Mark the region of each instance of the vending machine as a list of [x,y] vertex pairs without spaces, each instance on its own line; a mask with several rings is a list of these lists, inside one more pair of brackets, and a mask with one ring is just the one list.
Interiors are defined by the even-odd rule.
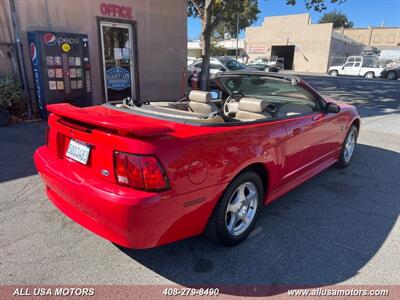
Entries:
[[40,31],[28,32],[28,37],[36,96],[37,100],[38,110],[41,118],[46,119],[47,115],[46,105],[50,104],[66,102],[79,106],[85,106],[90,104],[92,99],[91,70],[89,55],[88,36],[84,34],[64,33]]

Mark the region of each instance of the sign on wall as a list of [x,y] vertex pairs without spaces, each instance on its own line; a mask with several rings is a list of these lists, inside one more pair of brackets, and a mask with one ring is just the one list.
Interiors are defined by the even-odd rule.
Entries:
[[106,76],[107,88],[115,90],[123,90],[131,86],[131,78],[129,70],[126,69],[121,67],[114,67],[106,71]]
[[264,46],[249,46],[248,51],[248,53],[266,53],[266,47]]
[[133,17],[133,11],[132,7],[114,4],[105,3],[101,3],[100,7],[100,11],[103,16],[112,17],[116,18],[115,17],[128,19],[132,19]]

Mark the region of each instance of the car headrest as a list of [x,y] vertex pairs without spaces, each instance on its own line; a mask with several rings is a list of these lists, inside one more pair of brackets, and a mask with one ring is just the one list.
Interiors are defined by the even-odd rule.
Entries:
[[241,98],[239,102],[238,108],[241,112],[242,111],[257,113],[263,113],[267,105],[267,102],[263,100],[255,98]]
[[193,90],[192,90],[189,95],[189,100],[194,102],[203,103],[209,103],[212,101],[212,97],[211,93],[203,91]]

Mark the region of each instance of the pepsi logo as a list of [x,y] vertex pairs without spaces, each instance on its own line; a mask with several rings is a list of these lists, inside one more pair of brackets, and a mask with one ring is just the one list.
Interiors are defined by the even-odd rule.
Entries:
[[35,66],[38,64],[37,54],[37,50],[35,44],[32,42],[30,45],[30,52],[32,64]]
[[46,33],[43,37],[44,42],[49,46],[52,46],[56,44],[56,36],[52,33]]

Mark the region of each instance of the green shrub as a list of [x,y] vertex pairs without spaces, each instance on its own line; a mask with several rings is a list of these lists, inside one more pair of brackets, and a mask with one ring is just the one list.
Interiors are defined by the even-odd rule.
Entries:
[[0,79],[0,109],[7,110],[11,113],[16,114],[21,114],[24,109],[24,93],[20,81],[10,76],[6,77]]

